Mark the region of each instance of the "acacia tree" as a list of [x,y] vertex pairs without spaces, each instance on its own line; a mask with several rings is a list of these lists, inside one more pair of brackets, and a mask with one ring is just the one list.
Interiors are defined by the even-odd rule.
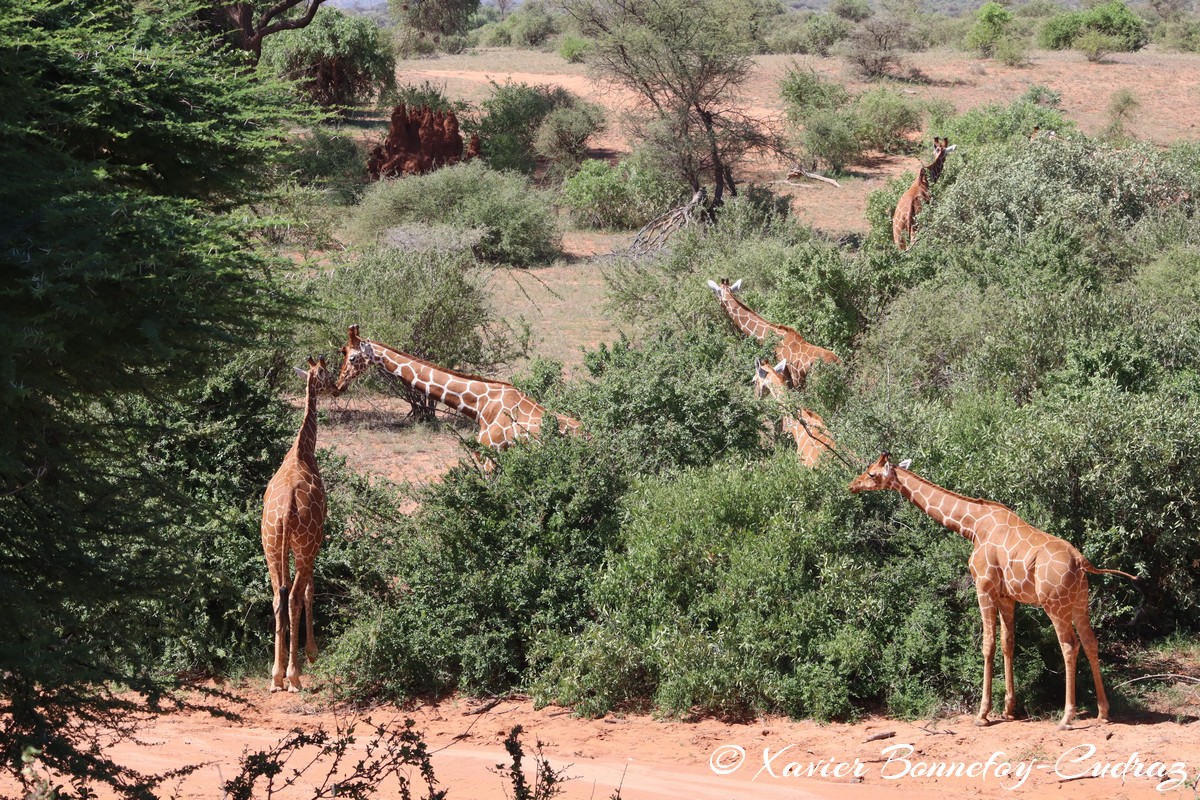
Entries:
[[711,206],[718,206],[726,193],[736,194],[735,169],[752,150],[778,144],[763,122],[746,113],[737,93],[752,73],[754,44],[771,12],[769,6],[757,0],[562,0],[564,10],[578,22],[583,33],[596,41],[588,57],[593,67],[611,82],[634,93],[638,104],[628,121],[634,139],[641,141],[696,191],[711,185]]
[[325,0],[244,0],[240,2],[221,3],[220,7],[225,23],[232,26],[238,46],[249,53],[253,61],[257,62],[261,55],[262,42],[265,37],[281,31],[305,28],[312,20]]

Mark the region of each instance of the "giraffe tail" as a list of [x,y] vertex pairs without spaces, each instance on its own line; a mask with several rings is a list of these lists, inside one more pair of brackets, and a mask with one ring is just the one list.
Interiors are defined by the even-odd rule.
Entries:
[[1091,563],[1084,559],[1084,567],[1085,571],[1091,574],[1114,574],[1123,576],[1131,580],[1136,584],[1141,584],[1141,578],[1120,570],[1112,569],[1103,569],[1094,567]]
[[279,589],[279,602],[277,614],[279,619],[279,622],[283,630],[287,631],[290,627],[289,594],[290,589],[288,585],[282,584]]

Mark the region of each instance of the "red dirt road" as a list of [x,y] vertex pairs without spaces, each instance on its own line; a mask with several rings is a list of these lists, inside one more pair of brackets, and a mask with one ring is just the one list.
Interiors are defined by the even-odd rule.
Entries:
[[[1200,722],[1180,723],[1164,717],[1101,724],[1085,717],[1074,730],[1059,732],[1054,720],[1020,720],[977,729],[966,716],[913,723],[874,718],[853,724],[821,725],[772,717],[736,725],[709,719],[693,722],[663,721],[646,716],[610,716],[596,720],[573,718],[565,708],[535,709],[527,698],[503,701],[482,715],[464,715],[476,702],[454,698],[405,710],[384,706],[362,715],[378,723],[413,718],[432,752],[435,776],[450,798],[502,799],[511,788],[493,768],[507,761],[502,742],[513,725],[523,725],[527,773],[532,775],[534,742],[540,740],[551,763],[574,778],[564,784],[563,798],[609,798],[619,785],[624,800],[766,798],[889,798],[1034,797],[1075,798],[1194,798],[1200,765]],[[333,731],[352,717],[316,703],[312,695],[270,695],[260,681],[236,691],[248,704],[232,708],[242,716],[238,722],[194,711],[155,719],[139,729],[139,744],[122,743],[109,750],[118,760],[146,772],[160,772],[191,763],[205,763],[197,772],[161,792],[184,798],[222,798],[221,783],[236,774],[242,752],[270,748],[292,729]],[[280,798],[308,798],[327,770],[316,767]],[[356,753],[366,744],[369,729],[359,724]],[[397,797],[395,783],[381,787],[380,797]],[[865,741],[890,731],[895,736]],[[308,760],[296,756],[289,768]]]

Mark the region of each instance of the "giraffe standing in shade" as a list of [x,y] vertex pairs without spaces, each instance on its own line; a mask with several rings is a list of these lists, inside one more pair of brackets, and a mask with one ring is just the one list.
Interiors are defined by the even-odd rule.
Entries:
[[1102,682],[1097,641],[1089,621],[1087,574],[1118,574],[1136,581],[1137,577],[1118,570],[1095,568],[1072,544],[1029,525],[1008,508],[995,502],[955,494],[911,472],[907,460],[893,466],[886,452],[848,487],[851,492],[893,489],[938,522],[967,539],[974,548],[969,561],[983,623],[984,681],[977,725],[987,725],[992,702],[993,661],[996,643],[995,618],[999,612],[1005,679],[1004,719],[1013,719],[1015,700],[1012,658],[1014,647],[1014,613],[1016,602],[1044,607],[1054,626],[1065,663],[1066,701],[1059,729],[1068,729],[1075,714],[1075,680],[1080,643],[1090,663],[1097,696],[1098,718],[1107,723],[1110,709]]
[[[317,399],[318,392],[332,390],[333,381],[326,369],[324,357],[316,361],[309,357],[309,370],[295,370],[306,379],[306,403],[303,421],[296,440],[268,485],[264,496],[261,536],[272,587],[275,624],[275,642],[271,692],[284,690],[285,668],[288,692],[297,692],[301,690],[299,648],[300,618],[302,603],[306,621],[305,651],[309,662],[316,660],[317,650],[313,630],[314,566],[323,538],[323,525],[326,514],[326,495],[315,458]],[[295,561],[295,581],[289,579],[289,560]]]
[[[349,342],[343,349],[344,358],[334,393],[341,394],[357,376],[373,365],[397,377],[407,385],[459,411],[479,425],[478,443],[503,451],[519,439],[538,435],[548,410],[509,383],[478,377],[439,367],[419,358],[404,353],[380,343],[360,338],[358,324],[349,327]],[[559,414],[555,415],[560,432],[578,432],[582,424],[578,420]]]
[[934,137],[934,158],[928,166],[921,164],[915,179],[899,200],[893,216],[893,240],[900,251],[908,250],[915,238],[916,217],[924,205],[931,201],[930,185],[938,180],[942,172],[946,155],[956,149],[958,145],[950,145],[947,138]]
[[719,284],[709,279],[707,284],[736,328],[741,332],[764,343],[774,336],[780,338],[775,350],[777,358],[786,363],[786,377],[789,386],[797,389],[802,388],[808,373],[817,362],[842,364],[841,359],[831,351],[808,342],[795,330],[787,326],[771,323],[750,309],[735,296],[742,284],[740,279],[731,285],[724,277]]
[[[783,421],[783,430],[791,434],[796,444],[798,456],[807,467],[814,468],[826,450],[834,450],[834,444],[821,417],[807,408],[798,408],[798,414],[785,414]],[[758,361],[756,365],[754,381],[755,394],[757,398],[770,397],[781,401],[786,399],[786,382],[785,378],[786,362],[782,361],[774,366]]]

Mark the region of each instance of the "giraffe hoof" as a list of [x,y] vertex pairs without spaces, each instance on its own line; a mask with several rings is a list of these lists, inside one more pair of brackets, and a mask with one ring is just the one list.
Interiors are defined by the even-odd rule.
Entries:
[[271,693],[279,692],[284,690],[284,687],[281,685],[277,685],[273,684],[270,688]]
[[302,688],[298,685],[292,685],[287,687],[287,691],[290,693],[300,693]]
[[1059,731],[1066,731],[1073,729],[1069,723],[1061,723],[1057,726]]
[[977,727],[986,727],[990,725],[990,720],[984,717],[985,718],[976,718],[972,723]]

